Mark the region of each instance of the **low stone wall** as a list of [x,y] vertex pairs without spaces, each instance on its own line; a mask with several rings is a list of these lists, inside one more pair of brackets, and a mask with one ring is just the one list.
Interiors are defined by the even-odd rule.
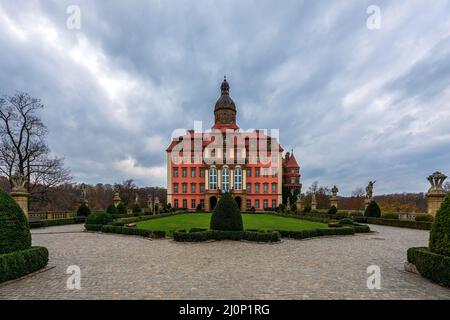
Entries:
[[42,220],[48,220],[65,219],[72,218],[76,217],[74,212],[66,212],[60,211],[48,212],[44,211],[42,212],[30,212],[29,215],[29,219]]

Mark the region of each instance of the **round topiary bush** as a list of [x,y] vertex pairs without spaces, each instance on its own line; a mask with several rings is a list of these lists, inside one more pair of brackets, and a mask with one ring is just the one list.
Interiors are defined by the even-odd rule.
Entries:
[[112,214],[118,214],[118,212],[116,206],[114,204],[110,204],[107,208],[106,211],[107,213]]
[[309,205],[306,205],[303,211],[305,212],[303,213],[309,213],[313,210],[312,209],[311,205],[307,204]]
[[376,202],[374,201],[372,201],[368,206],[365,211],[364,216],[369,217],[380,218],[381,216],[381,212],[380,208]]
[[122,203],[119,203],[116,209],[117,209],[117,213],[120,214],[127,214],[128,212],[128,210],[126,206],[121,202]]
[[77,216],[86,217],[90,215],[91,214],[91,210],[89,208],[86,204],[81,204],[77,210]]
[[104,212],[99,212],[101,213],[94,213],[90,215],[86,218],[86,224],[91,225],[105,225],[113,221],[113,220],[112,216],[108,213]]
[[297,212],[297,208],[296,204],[293,204],[291,207],[291,212],[296,213]]
[[279,205],[277,210],[279,210],[277,211],[282,213],[285,212],[286,208],[287,207],[283,204],[281,204]]
[[142,209],[138,203],[136,203],[133,205],[132,212],[135,213],[142,213]]
[[450,193],[448,193],[444,201],[439,209],[436,214],[435,220],[432,225],[432,228],[430,233],[429,246],[430,251],[441,255],[450,256]]
[[0,188],[0,254],[10,253],[16,251],[29,249],[31,246],[31,235],[27,219],[22,210],[17,204],[14,199],[2,190]]
[[233,231],[243,231],[243,225],[242,216],[236,201],[232,197],[230,193],[224,193],[220,199],[213,212],[211,219],[210,225],[210,229],[214,230]]
[[336,215],[338,211],[336,207],[336,206],[333,205],[333,207],[332,205],[328,211],[328,214],[331,215]]

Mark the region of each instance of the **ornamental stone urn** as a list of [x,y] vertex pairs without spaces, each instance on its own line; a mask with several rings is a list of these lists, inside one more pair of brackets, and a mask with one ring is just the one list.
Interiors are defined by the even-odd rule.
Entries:
[[445,191],[443,188],[443,184],[447,177],[446,175],[440,172],[435,172],[427,178],[431,185],[430,189],[428,190],[427,197],[427,210],[428,214],[435,216],[445,198]]

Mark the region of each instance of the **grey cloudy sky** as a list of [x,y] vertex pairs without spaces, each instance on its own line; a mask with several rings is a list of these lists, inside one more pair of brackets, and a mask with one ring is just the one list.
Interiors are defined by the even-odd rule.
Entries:
[[[48,141],[53,153],[64,157],[76,181],[92,183],[115,183],[131,177],[140,185],[165,186],[165,149],[175,128],[193,128],[193,120],[201,120],[208,129],[213,121],[213,109],[223,75],[227,74],[231,87],[231,94],[238,107],[238,121],[241,128],[280,128],[281,143],[287,149],[293,148],[301,165],[305,189],[315,180],[328,187],[336,183],[345,195],[375,178],[377,193],[423,191],[428,187],[425,177],[438,169],[450,175],[450,2],[445,0],[401,1],[312,1],[214,1],[210,0],[180,1],[100,1],[64,1],[0,0],[0,94],[11,94],[20,89],[42,99],[45,106],[42,116],[50,131]],[[69,30],[66,25],[68,5],[78,5],[81,10],[81,30]],[[381,8],[381,30],[367,29],[367,7],[373,4]]]

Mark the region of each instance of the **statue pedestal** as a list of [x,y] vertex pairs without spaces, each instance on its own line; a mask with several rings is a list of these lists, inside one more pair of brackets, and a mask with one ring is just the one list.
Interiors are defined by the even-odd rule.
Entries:
[[297,210],[300,211],[302,210],[302,202],[300,196],[301,195],[299,195],[296,202]]
[[311,209],[313,210],[317,210],[317,201],[312,201],[311,205]]
[[374,199],[370,199],[366,198],[364,202],[364,210],[366,210],[369,205],[373,200]]
[[333,207],[334,206],[337,210],[338,206],[338,200],[337,196],[332,196],[330,200],[330,207]]
[[445,193],[443,192],[431,192],[427,193],[427,213],[433,216],[436,216],[437,211],[439,210],[443,202],[445,197]]
[[12,191],[10,195],[16,202],[22,210],[24,213],[27,219],[28,219],[28,212],[29,214],[28,207],[28,203],[29,193],[25,191]]

